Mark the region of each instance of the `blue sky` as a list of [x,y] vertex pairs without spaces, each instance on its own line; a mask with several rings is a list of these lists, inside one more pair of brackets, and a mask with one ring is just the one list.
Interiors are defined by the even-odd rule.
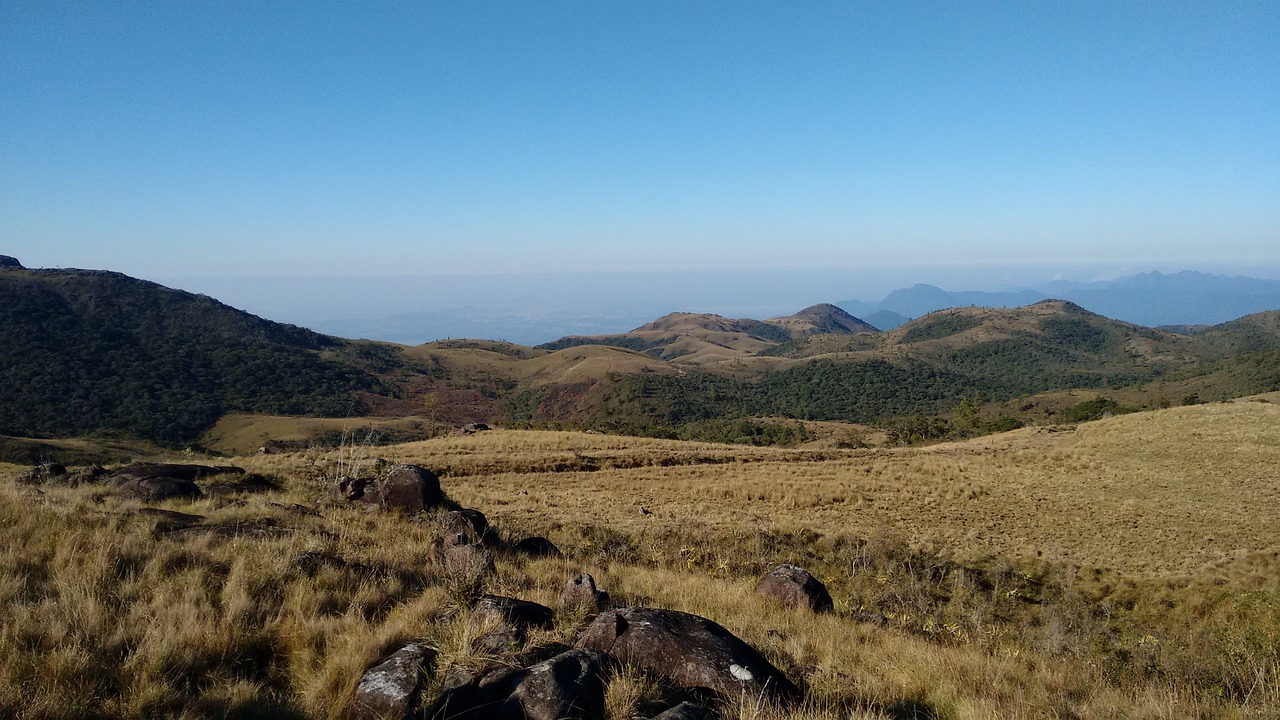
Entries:
[[768,269],[848,269],[852,278],[951,272],[959,290],[966,268],[1085,266],[1101,268],[1234,270],[1274,277],[1280,264],[1280,6],[1273,2],[992,2],[988,3],[568,2],[5,2],[0,3],[0,251],[33,266],[103,267],[154,279],[247,277]]

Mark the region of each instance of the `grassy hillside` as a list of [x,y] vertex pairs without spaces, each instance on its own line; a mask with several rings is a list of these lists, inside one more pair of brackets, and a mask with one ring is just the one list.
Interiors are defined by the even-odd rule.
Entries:
[[[730,718],[871,719],[1273,717],[1280,713],[1280,528],[1265,511],[1280,495],[1280,408],[1274,397],[1126,415],[1069,429],[1029,429],[962,443],[890,450],[786,450],[556,432],[501,431],[379,448],[379,455],[434,468],[452,499],[485,512],[503,538],[545,535],[564,551],[565,558],[533,560],[499,552],[496,572],[482,579],[485,590],[554,605],[566,578],[587,570],[622,603],[679,609],[712,618],[750,643],[808,692],[804,705],[790,710],[729,703],[720,709]],[[437,648],[436,678],[453,668],[519,667],[573,641],[580,616],[561,615],[552,629],[531,634],[516,656],[478,650],[478,630],[456,607],[460,577],[430,560],[437,533],[430,521],[344,508],[298,509],[323,494],[326,479],[351,466],[353,447],[337,451],[244,457],[233,462],[277,479],[282,489],[255,495],[160,503],[164,509],[202,516],[186,529],[93,486],[32,488],[11,483],[15,468],[0,470],[0,611],[0,714],[17,717],[343,717],[362,670],[389,650],[413,639]],[[758,574],[781,562],[799,563],[827,583],[837,611],[822,617],[769,604],[751,592]],[[609,687],[608,720],[653,713],[648,703],[670,702],[670,689],[631,671]]]

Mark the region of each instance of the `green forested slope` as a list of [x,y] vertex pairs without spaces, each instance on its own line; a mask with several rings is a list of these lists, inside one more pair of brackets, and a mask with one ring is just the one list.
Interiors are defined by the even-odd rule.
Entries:
[[382,389],[378,379],[345,363],[323,358],[321,352],[343,351],[345,342],[292,326],[269,322],[209,299],[114,273],[94,271],[2,269],[0,277],[0,433],[22,435],[71,435],[105,431],[172,444],[190,440],[228,411],[337,415],[359,412],[361,406],[353,391]]

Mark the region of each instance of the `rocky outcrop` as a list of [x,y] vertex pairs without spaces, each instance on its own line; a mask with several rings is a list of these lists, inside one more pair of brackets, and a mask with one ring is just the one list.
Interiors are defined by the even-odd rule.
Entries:
[[756,593],[768,599],[779,602],[793,608],[807,608],[815,612],[831,612],[834,608],[832,599],[825,585],[803,569],[789,564],[783,564],[762,576],[756,585]]
[[605,691],[616,669],[616,661],[604,652],[590,649],[577,649],[568,651],[528,668],[491,673],[483,678],[445,692],[433,707],[427,717],[456,720],[603,720],[605,716]]
[[417,643],[411,643],[403,647],[365,672],[358,685],[347,716],[353,720],[382,720],[388,718],[409,718],[415,709],[422,689],[426,682],[430,667],[435,657],[435,651]]
[[0,268],[5,268],[22,269],[23,267],[21,263],[15,257],[4,255],[0,255]]
[[360,504],[370,507],[416,513],[441,505],[445,499],[437,476],[429,470],[416,465],[400,464],[381,468],[377,474],[369,478],[342,477],[331,487],[331,497],[341,504]]
[[118,469],[105,476],[105,481],[112,485],[118,497],[146,502],[155,502],[173,498],[196,499],[203,497],[203,493],[194,481],[209,476],[228,474],[244,474],[243,468],[231,466],[211,466],[192,464],[162,463],[136,463]]
[[582,633],[577,643],[579,647],[592,648],[610,653],[623,663],[655,675],[678,687],[708,689],[729,700],[735,700],[744,695],[753,700],[759,698],[775,702],[791,702],[799,699],[800,693],[797,687],[753,648],[713,621],[691,614],[670,610],[642,608],[623,608],[601,613]]
[[124,475],[124,477],[113,480],[115,496],[143,502],[158,502],[162,500],[198,500],[205,496],[194,481],[182,478],[170,478],[163,475]]

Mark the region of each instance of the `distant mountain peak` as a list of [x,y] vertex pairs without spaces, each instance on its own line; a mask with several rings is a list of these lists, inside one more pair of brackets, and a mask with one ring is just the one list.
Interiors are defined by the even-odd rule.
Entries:
[[801,337],[820,334],[853,334],[879,331],[875,327],[832,304],[821,303],[806,308],[790,316],[769,319],[764,322],[786,329],[795,337]]
[[1280,281],[1239,276],[1229,276],[1188,270],[1170,273],[1153,271],[1097,282],[1054,281],[1031,288],[993,292],[983,291],[947,291],[922,283],[892,291],[881,302],[844,301],[838,304],[855,310],[859,315],[887,328],[898,324],[901,319],[918,318],[937,310],[960,307],[1016,308],[1055,298],[1074,303],[1077,311],[1083,310],[1106,317],[1151,327],[1167,325],[1212,325],[1253,313],[1280,309]]

